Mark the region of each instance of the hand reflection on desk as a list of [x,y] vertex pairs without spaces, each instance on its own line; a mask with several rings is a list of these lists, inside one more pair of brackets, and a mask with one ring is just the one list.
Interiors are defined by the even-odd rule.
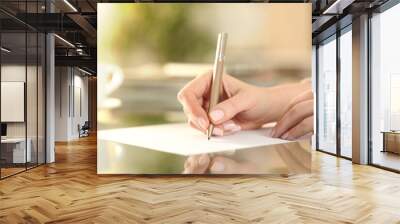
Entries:
[[247,162],[238,162],[230,158],[218,155],[216,156],[211,156],[208,154],[203,154],[199,155],[196,155],[188,157],[184,165],[184,169],[183,174],[202,174],[206,173],[215,174],[241,174],[258,173],[259,171],[256,166],[251,163]]
[[267,147],[261,147],[250,149],[239,150],[233,153],[204,154],[188,156],[184,164],[183,174],[254,174],[277,173],[302,173],[309,172],[310,168],[310,157],[309,146],[305,146],[299,142],[291,142],[293,143],[271,145]]

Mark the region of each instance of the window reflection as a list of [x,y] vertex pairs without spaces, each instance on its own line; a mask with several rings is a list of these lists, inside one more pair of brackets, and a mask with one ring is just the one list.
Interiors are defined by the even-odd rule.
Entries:
[[318,72],[318,83],[319,93],[318,111],[319,115],[318,130],[318,146],[320,150],[326,151],[332,153],[336,153],[336,41],[335,37],[331,37],[327,42],[320,45],[318,49],[318,62],[319,67]]
[[340,40],[340,106],[341,136],[340,140],[341,144],[340,151],[341,149],[341,155],[347,157],[352,158],[352,34],[351,29],[345,33],[341,35]]
[[400,112],[399,108],[400,82],[400,66],[398,54],[400,51],[400,44],[398,41],[400,38],[400,33],[398,28],[398,21],[400,21],[400,5],[397,5],[384,12],[373,16],[371,20],[372,28],[372,64],[371,97],[372,143],[372,163],[378,165],[397,170],[400,170]]

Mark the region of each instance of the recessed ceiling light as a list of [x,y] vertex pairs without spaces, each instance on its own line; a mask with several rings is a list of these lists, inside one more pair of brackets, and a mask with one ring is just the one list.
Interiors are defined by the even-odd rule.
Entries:
[[75,48],[75,45],[65,39],[60,36],[56,34],[53,35],[65,43],[73,48]]
[[326,15],[327,14],[342,14],[344,9],[354,2],[356,0],[337,0],[327,8],[322,14]]
[[68,0],[64,0],[64,3],[68,5],[74,12],[78,12],[78,11]]
[[78,67],[78,71],[79,70],[84,73],[90,76],[93,75],[91,73],[85,70]]
[[12,51],[4,47],[1,47],[1,51],[3,51],[7,53],[10,53]]

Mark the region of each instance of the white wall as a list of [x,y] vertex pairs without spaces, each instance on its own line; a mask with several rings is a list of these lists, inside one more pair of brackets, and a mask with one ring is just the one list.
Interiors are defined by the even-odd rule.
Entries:
[[1,81],[1,108],[3,108],[1,111],[1,122],[24,122],[24,111],[25,104],[24,106],[25,98],[25,82],[7,82]]
[[[88,119],[88,78],[82,75],[84,74],[75,68],[67,67],[56,67],[56,80],[55,87],[56,85],[55,102],[55,141],[70,141],[79,137],[78,124],[83,125]],[[82,110],[80,113],[80,105]]]
[[69,99],[68,90],[70,82],[69,68],[65,67],[56,67],[55,70],[55,141],[68,141],[68,131],[69,127],[68,122],[69,113],[68,109],[70,104],[68,103]]
[[[45,93],[43,80],[44,76],[41,65],[39,67],[28,65],[26,68],[25,64],[3,64],[1,67],[1,82],[23,82],[26,86],[26,102],[22,102],[22,107],[18,108],[3,105],[1,109],[3,114],[4,112],[13,113],[18,113],[11,110],[19,110],[23,117],[26,111],[26,118],[19,122],[5,122],[7,125],[7,137],[12,138],[22,138],[26,136],[29,140],[31,150],[32,160],[34,163],[38,157],[39,163],[43,163],[45,158],[44,154],[45,146],[45,141],[44,137],[45,133],[44,127],[45,125],[44,106]],[[25,89],[21,89],[19,94],[24,94]],[[2,98],[8,98],[7,95],[2,95]],[[3,91],[6,89],[2,89],[2,94],[8,94]]]
[[[25,69],[26,69],[25,65],[13,65],[9,64],[11,65],[2,65],[1,68],[1,81],[12,81],[25,82],[25,76],[26,72]],[[25,135],[25,123],[23,122],[10,122],[12,123],[7,123],[7,136],[10,137],[24,137]],[[6,110],[6,108],[1,108],[1,110]],[[28,66],[28,70],[33,68],[29,67]]]
[[[31,66],[25,67],[25,65],[7,64],[9,65],[1,65],[1,81],[11,81],[26,82],[25,78],[26,72],[26,68],[29,75],[34,72],[36,73],[36,67]],[[25,126],[26,126],[25,122],[7,122],[7,137],[25,137]],[[34,120],[36,124],[36,114],[28,113],[28,123]],[[36,90],[32,94],[29,90],[26,96],[31,97],[36,97]],[[7,108],[1,108],[1,110],[7,110]],[[34,126],[32,125],[28,125],[28,128]],[[30,133],[32,133],[28,131],[28,138]],[[27,99],[30,103],[32,100]]]
[[72,113],[71,126],[72,128],[70,134],[74,138],[78,138],[79,136],[78,128],[78,124],[83,125],[85,121],[88,121],[88,78],[86,77],[81,76],[81,73],[78,74],[80,75],[76,75],[76,69],[75,71],[74,80],[73,84],[74,88],[74,93],[73,91],[74,96],[70,96],[76,101],[72,102],[71,101],[71,106],[74,105],[74,107],[70,109]]

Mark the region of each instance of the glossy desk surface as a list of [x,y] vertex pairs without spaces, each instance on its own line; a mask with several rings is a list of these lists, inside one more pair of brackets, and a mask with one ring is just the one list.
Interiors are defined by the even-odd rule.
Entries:
[[[98,164],[97,168],[98,174],[181,174],[184,170],[184,164],[188,157],[180,155],[154,150],[98,139],[97,156]],[[251,168],[244,170],[239,169],[231,174],[241,173],[250,174],[291,174],[306,173],[310,172],[311,157],[309,140],[302,140],[304,141],[259,147],[250,148],[233,151],[208,154],[210,157],[221,156],[231,159],[240,164],[244,164]]]

